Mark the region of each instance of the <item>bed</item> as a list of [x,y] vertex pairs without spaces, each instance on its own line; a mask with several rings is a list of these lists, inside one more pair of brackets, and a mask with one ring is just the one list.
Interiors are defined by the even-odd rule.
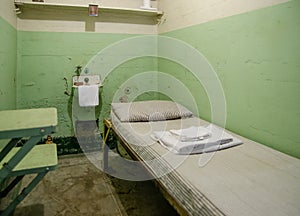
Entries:
[[[226,130],[226,134],[232,136],[231,145],[222,148],[220,142],[217,149],[207,145],[199,152],[183,152],[170,150],[170,146],[165,146],[152,135],[159,131],[179,130],[196,126],[209,128],[211,124],[193,115],[188,109],[177,103],[161,101],[148,101],[144,102],[124,103],[112,103],[110,126],[116,135],[120,139],[123,146],[133,158],[141,162],[157,183],[168,200],[181,215],[288,215],[300,215],[300,160],[287,155],[250,140]],[[169,110],[175,108],[175,114]]]

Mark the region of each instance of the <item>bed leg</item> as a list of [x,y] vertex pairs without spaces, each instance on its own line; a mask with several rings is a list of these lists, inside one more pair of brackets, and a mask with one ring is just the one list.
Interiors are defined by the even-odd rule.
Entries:
[[109,149],[107,145],[106,144],[107,139],[112,125],[111,124],[110,120],[108,119],[104,119],[104,125],[103,142],[103,167],[104,171],[108,170],[108,151]]
[[108,169],[108,147],[105,143],[104,141],[103,148],[103,167],[104,171],[107,171]]

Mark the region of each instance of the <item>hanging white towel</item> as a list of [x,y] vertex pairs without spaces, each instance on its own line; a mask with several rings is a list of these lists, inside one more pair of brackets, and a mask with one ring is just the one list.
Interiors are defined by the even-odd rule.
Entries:
[[86,107],[95,106],[99,105],[99,98],[98,93],[99,89],[98,85],[84,85],[82,86],[78,86],[78,90],[79,104],[81,107]]

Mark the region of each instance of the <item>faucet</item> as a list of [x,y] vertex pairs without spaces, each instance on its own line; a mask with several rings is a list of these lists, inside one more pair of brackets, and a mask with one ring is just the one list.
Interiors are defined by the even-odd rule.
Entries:
[[79,66],[76,66],[76,71],[75,72],[77,76],[80,76],[80,74],[82,70],[82,66],[81,65],[77,65]]

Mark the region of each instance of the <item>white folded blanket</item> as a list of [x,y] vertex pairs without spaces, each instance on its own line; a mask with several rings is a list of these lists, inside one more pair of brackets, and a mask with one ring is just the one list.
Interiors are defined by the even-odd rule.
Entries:
[[198,126],[198,127],[193,126],[188,128],[176,130],[170,130],[170,134],[171,133],[175,135],[179,136],[180,140],[185,142],[188,141],[193,141],[202,140],[207,138],[211,136],[211,131],[207,128],[202,126]]
[[209,137],[204,139],[195,140],[187,141],[182,141],[179,136],[174,134],[174,131],[170,132],[171,131],[157,131],[153,132],[151,136],[154,140],[159,142],[163,146],[173,152],[177,154],[193,154],[207,152],[215,151],[226,148],[242,144],[242,141],[234,137],[227,133],[221,128],[214,125],[209,125],[211,126],[205,128],[209,133]]

